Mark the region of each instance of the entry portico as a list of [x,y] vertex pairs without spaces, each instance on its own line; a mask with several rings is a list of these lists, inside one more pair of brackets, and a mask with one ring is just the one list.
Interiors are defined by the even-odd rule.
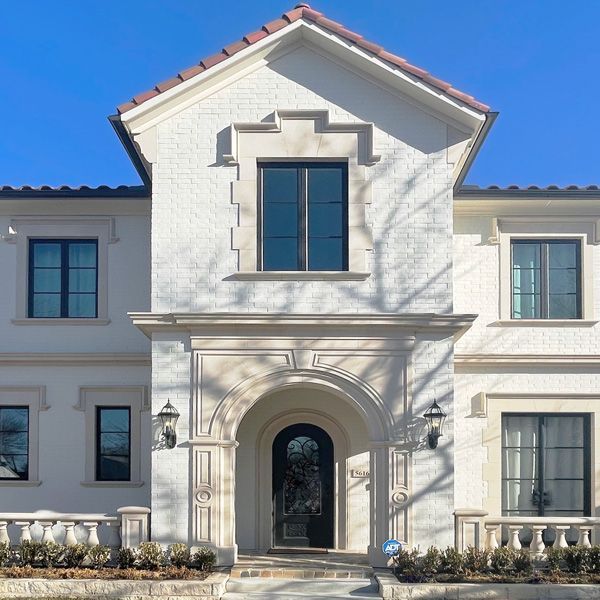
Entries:
[[[451,406],[451,376],[440,386],[440,377],[424,379],[420,372],[423,352],[430,358],[427,368],[450,374],[446,362],[452,351],[453,335],[468,326],[473,316],[395,315],[334,315],[212,314],[160,315],[132,313],[134,323],[153,338],[156,349],[155,375],[165,371],[168,356],[170,385],[153,387],[153,402],[156,413],[168,397],[191,390],[190,413],[182,415],[178,447],[170,451],[153,453],[153,538],[163,542],[186,541],[195,546],[210,545],[217,549],[220,564],[234,564],[238,549],[266,551],[276,545],[277,513],[274,509],[276,470],[273,461],[273,445],[278,435],[292,425],[321,430],[332,441],[332,543],[326,545],[333,549],[368,552],[373,565],[384,565],[386,560],[379,547],[387,538],[412,539],[412,512],[430,514],[435,502],[436,519],[452,520],[452,467],[439,457],[452,454],[452,434],[446,436],[437,453],[424,447],[422,411],[442,392],[446,406]],[[446,533],[452,530],[452,524],[440,528],[439,535],[416,523],[420,538],[429,543],[448,544]],[[300,527],[298,545],[322,547]],[[315,469],[327,469],[325,453],[320,449]],[[324,486],[316,495],[316,503],[326,502]],[[412,477],[414,464],[429,477]],[[441,513],[439,500],[446,494],[450,501]],[[437,481],[443,481],[440,495],[433,494]]]

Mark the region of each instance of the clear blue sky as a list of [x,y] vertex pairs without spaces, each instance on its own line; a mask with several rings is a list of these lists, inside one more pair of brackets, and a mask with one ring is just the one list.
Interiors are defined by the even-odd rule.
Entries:
[[[106,118],[118,104],[166,79],[291,8],[295,0],[231,0],[224,2],[193,0],[1,0],[2,34],[0,38],[0,107],[2,118],[0,141],[0,184],[22,185],[135,184],[140,182]],[[598,36],[600,1],[591,0],[314,0],[312,7],[492,106],[500,115],[466,182],[481,184],[600,184],[600,40]]]

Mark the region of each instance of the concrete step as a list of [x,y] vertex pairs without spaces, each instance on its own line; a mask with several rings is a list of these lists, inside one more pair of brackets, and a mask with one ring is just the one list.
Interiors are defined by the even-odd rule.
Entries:
[[270,566],[256,566],[234,565],[231,570],[230,574],[232,578],[267,578],[290,579],[369,579],[373,574],[373,570],[369,567],[331,568],[327,566],[314,565],[314,566],[299,567],[274,565]]
[[229,579],[223,600],[239,600],[243,598],[248,598],[252,600],[290,600],[306,598],[317,599],[334,598],[351,598],[357,600],[379,598],[377,583],[369,579],[355,579],[351,580],[335,579],[278,579],[242,577]]

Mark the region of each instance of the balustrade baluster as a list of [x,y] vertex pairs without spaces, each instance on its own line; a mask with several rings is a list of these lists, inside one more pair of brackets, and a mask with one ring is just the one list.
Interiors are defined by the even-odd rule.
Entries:
[[508,547],[517,550],[521,549],[522,547],[519,537],[519,534],[523,527],[522,525],[510,525],[508,528],[510,532],[508,544],[507,543]]
[[545,525],[532,525],[533,534],[533,538],[530,545],[530,552],[536,559],[540,559],[543,557],[545,546],[543,539],[543,531],[548,527]]
[[578,527],[579,531],[579,535],[578,539],[577,544],[578,545],[586,547],[591,547],[590,538],[590,534],[591,528],[586,525],[581,525]]
[[76,523],[73,521],[62,521],[61,523],[65,529],[65,538],[64,536],[63,544],[67,546],[72,546],[78,543],[75,535],[74,528]]
[[10,540],[7,529],[9,521],[3,521],[5,520],[1,521],[0,522],[0,543],[6,543],[10,544]]
[[491,551],[499,547],[497,536],[497,532],[500,526],[496,524],[485,524],[486,533],[485,548]]
[[120,521],[112,521],[107,523],[110,528],[110,534],[108,544],[112,549],[117,549],[121,547],[121,540],[120,531],[121,525]]
[[556,531],[556,535],[553,547],[558,548],[565,548],[569,546],[566,540],[566,531],[570,529],[570,526],[565,526],[553,525],[552,528]]
[[15,521],[14,524],[20,527],[21,531],[19,541],[21,543],[28,541],[31,541],[31,532],[30,534],[31,521]]
[[55,543],[55,540],[52,529],[54,522],[52,521],[38,521],[39,525],[43,528],[43,534],[41,540],[43,542]]
[[88,537],[86,542],[88,546],[99,546],[99,539],[97,534],[97,530],[99,523],[97,522],[84,522],[83,524],[88,530]]

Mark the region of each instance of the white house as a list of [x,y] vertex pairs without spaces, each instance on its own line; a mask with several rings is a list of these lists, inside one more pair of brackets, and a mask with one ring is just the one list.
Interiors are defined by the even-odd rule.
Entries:
[[[124,505],[149,506],[151,539],[215,547],[221,565],[233,564],[239,549],[320,547],[368,553],[373,565],[386,564],[380,544],[392,537],[423,548],[465,543],[485,525],[491,545],[500,523],[511,525],[511,541],[529,542],[533,533],[522,522],[534,523],[533,543],[587,538],[600,508],[600,341],[597,324],[600,313],[600,191],[597,187],[480,189],[462,183],[496,116],[487,106],[302,4],[119,108],[110,121],[143,180],[141,187],[0,188],[0,501],[9,532],[30,523],[7,513],[44,511],[111,514]],[[422,417],[435,403],[447,416],[439,438]],[[180,414],[172,436],[165,433],[159,414],[168,403]]]

